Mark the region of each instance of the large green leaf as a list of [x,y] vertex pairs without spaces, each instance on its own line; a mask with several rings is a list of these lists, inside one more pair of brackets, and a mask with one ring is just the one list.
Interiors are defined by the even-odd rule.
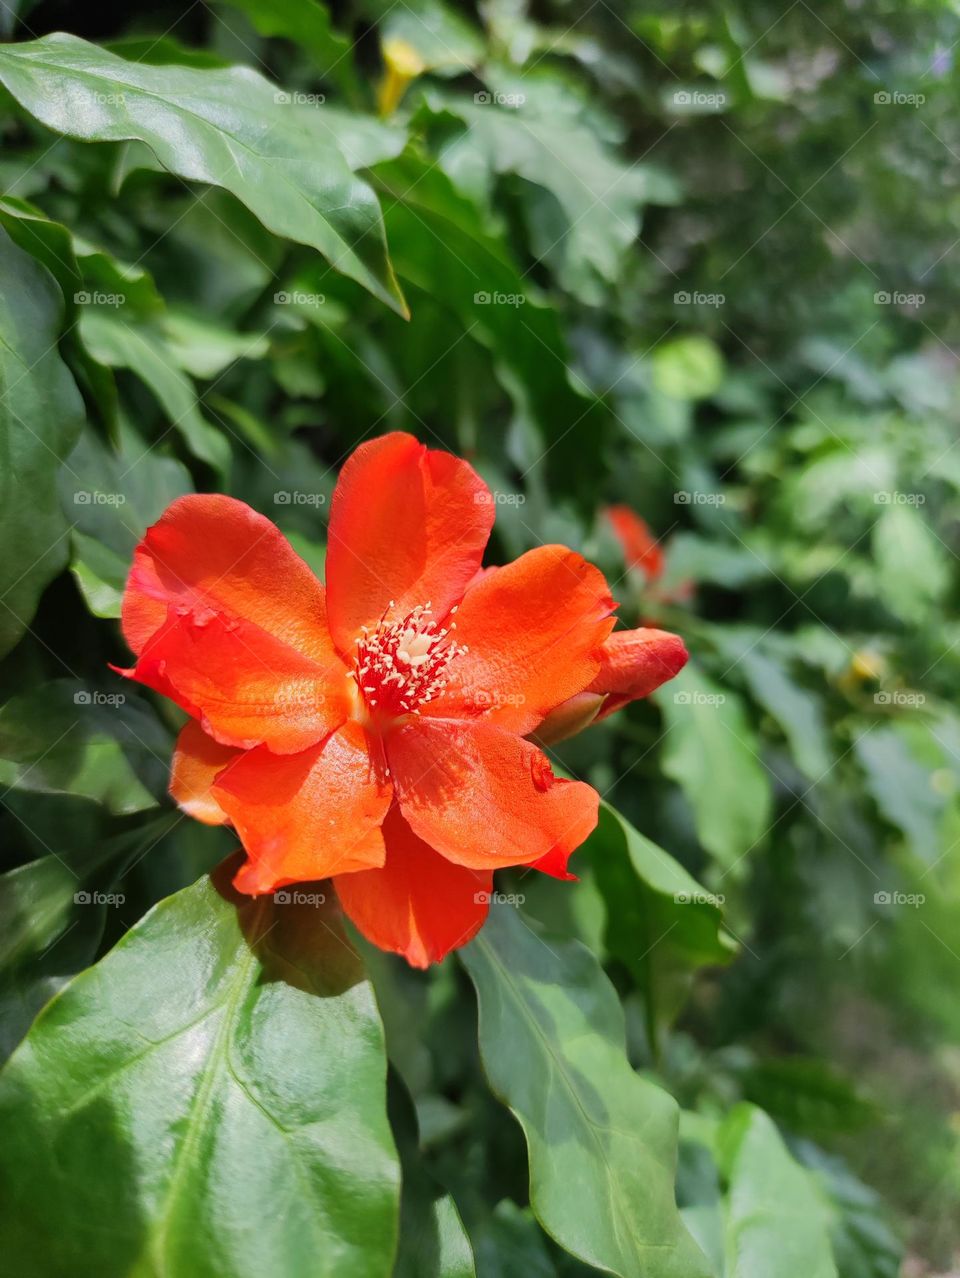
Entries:
[[759,757],[756,736],[748,723],[741,699],[725,687],[714,684],[691,661],[678,677],[654,695],[663,710],[667,725],[663,749],[663,771],[682,788],[694,811],[698,837],[705,848],[715,856],[725,870],[743,871],[745,855],[759,842],[768,828],[771,805],[770,781]]
[[72,377],[56,349],[65,313],[59,288],[46,269],[16,245],[0,227],[0,543],[0,656],[10,649],[30,624],[43,588],[65,565],[68,555],[67,527],[56,492],[56,475],[78,435],[83,421],[83,403]]
[[273,233],[318,248],[337,270],[355,279],[402,315],[406,309],[387,256],[378,204],[370,188],[352,174],[342,155],[311,126],[310,113],[248,68],[206,69],[128,61],[71,35],[57,33],[38,40],[0,48],[0,80],[27,111],[52,130],[86,141],[143,141],[166,168],[184,178],[223,187],[239,198]]
[[736,948],[722,928],[718,897],[705,891],[675,859],[642,835],[610,805],[602,802],[598,827],[582,849],[589,855],[607,909],[606,944],[610,953],[625,963],[644,995],[651,1037],[655,1038],[658,1027],[674,1018],[682,1005],[694,971],[703,965],[728,963]]
[[719,1162],[729,1186],[725,1209],[725,1241],[728,1278],[838,1278],[829,1237],[829,1214],[807,1171],[792,1158],[782,1141],[772,1120],[761,1110],[746,1104],[737,1106],[726,1119],[718,1137]]
[[677,1145],[677,1108],[671,1097],[633,1071],[625,1055],[623,1015],[615,992],[593,955],[578,943],[541,938],[508,906],[494,907],[480,936],[460,953],[478,991],[481,1057],[493,1091],[509,1106],[522,1125],[529,1150],[531,1204],[543,1227],[562,1247],[589,1264],[624,1278],[694,1278],[707,1272],[702,1257],[683,1227],[674,1200],[674,1179]]
[[226,863],[217,874],[161,902],[101,962],[77,978],[46,1008],[0,1077],[0,1107],[5,1135],[0,1161],[0,1214],[5,1260],[22,1278],[50,1278],[94,1271],[103,1278],[155,1275],[165,1278],[255,1278],[304,1274],[387,1278],[395,1245],[400,1174],[385,1112],[385,1066],[381,1027],[363,970],[327,907],[236,898],[227,885],[234,864]]

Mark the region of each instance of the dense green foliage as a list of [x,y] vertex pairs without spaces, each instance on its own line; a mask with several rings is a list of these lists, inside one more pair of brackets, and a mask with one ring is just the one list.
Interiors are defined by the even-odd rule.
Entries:
[[[11,1059],[1,1078],[0,1237],[18,1275],[368,1275],[620,1275],[624,1278],[895,1278],[903,1256],[945,1270],[960,1247],[960,735],[956,555],[960,547],[956,289],[959,284],[955,16],[936,3],[837,5],[479,3],[224,0],[218,4],[105,7],[10,0],[0,11],[0,394],[0,1047]],[[425,975],[342,935],[332,902],[278,910],[236,902],[215,870],[237,841],[180,816],[165,793],[177,713],[109,671],[128,660],[115,619],[133,545],[174,496],[191,490],[231,492],[274,519],[321,575],[327,505],[338,466],[358,441],[397,427],[470,458],[498,496],[497,558],[560,540],[602,564],[629,624],[644,618],[684,635],[691,664],[655,695],[558,748],[559,764],[594,784],[607,801],[598,830],[574,861],[577,885],[509,872],[498,885],[523,905],[500,905],[472,946]],[[602,512],[611,502],[631,505],[662,538],[667,572],[658,583],[627,567]]]

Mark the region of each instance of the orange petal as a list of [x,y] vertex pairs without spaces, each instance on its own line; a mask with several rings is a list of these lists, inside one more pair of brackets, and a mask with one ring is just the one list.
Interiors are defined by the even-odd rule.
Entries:
[[199,724],[192,720],[181,729],[172,761],[169,791],[177,804],[189,815],[206,824],[217,825],[226,823],[229,819],[211,792],[214,779],[237,755],[237,750],[221,745],[203,731]]
[[137,546],[123,602],[122,625],[126,639],[136,654],[167,619],[168,604],[187,611],[215,612],[252,623],[287,646],[325,666],[334,655],[326,624],[323,586],[272,522],[240,501],[223,495],[188,495],[175,500]]
[[356,723],[349,722],[319,745],[295,755],[275,755],[263,747],[243,754],[217,778],[213,794],[238,831],[249,858],[233,880],[238,890],[254,895],[270,892],[282,884],[319,879],[334,874],[384,865],[384,846],[380,826],[391,801],[391,792],[371,760],[365,733]]
[[450,951],[467,943],[482,926],[488,911],[493,879],[491,870],[473,870],[451,863],[418,838],[394,805],[384,822],[383,833],[386,845],[386,860],[383,868],[336,876],[334,882],[342,907],[361,933],[379,948],[401,954],[414,967],[426,968],[431,962],[438,962]]
[[343,466],[331,503],[326,574],[330,628],[340,651],[351,657],[361,625],[375,625],[394,601],[397,617],[429,601],[438,620],[459,600],[478,567],[494,520],[494,503],[487,487],[469,464],[447,453],[426,448],[408,433],[391,433],[359,446]]
[[655,581],[662,575],[664,568],[664,554],[648,525],[627,505],[615,505],[605,509],[604,513],[620,543],[627,566],[636,568],[643,572],[649,581]]
[[348,713],[348,691],[343,664],[333,647],[326,624],[324,589],[276,527],[243,503],[224,496],[189,495],[174,502],[138,545],[124,595],[122,620],[126,638],[140,658],[130,675],[176,700],[223,744],[248,747],[264,743],[279,751],[297,751],[317,741],[341,723]]
[[420,718],[392,732],[387,739],[387,753],[402,814],[416,834],[449,860],[475,869],[532,862],[556,850],[568,855],[590,834],[597,822],[599,796],[588,784],[555,779],[546,756],[531,743],[490,723]]
[[531,868],[563,881],[579,881],[578,876],[569,872],[567,865],[570,853],[557,848],[546,855],[531,863]]
[[455,639],[469,650],[456,656],[449,665],[449,686],[429,708],[431,716],[481,718],[522,734],[534,729],[551,709],[587,687],[600,668],[599,649],[615,624],[610,612],[615,605],[603,574],[578,554],[562,546],[545,546],[532,550],[492,574],[484,575],[467,591],[456,615]]
[[634,630],[614,631],[601,649],[601,668],[588,691],[609,694],[596,718],[600,720],[630,701],[647,696],[678,673],[688,661],[688,652],[682,639],[677,635],[654,628],[642,628]]
[[329,671],[254,625],[241,620],[226,620],[218,613],[178,615],[173,608],[168,622],[145,643],[131,677],[173,699],[200,721],[204,730],[222,744],[247,749],[264,744],[277,753],[295,753],[315,744],[343,722],[348,712],[348,682],[344,665],[336,656]]

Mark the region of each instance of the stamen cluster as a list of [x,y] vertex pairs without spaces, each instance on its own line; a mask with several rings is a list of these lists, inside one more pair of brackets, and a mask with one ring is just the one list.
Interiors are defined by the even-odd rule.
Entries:
[[448,637],[457,626],[452,622],[442,628],[432,619],[431,602],[418,606],[399,620],[388,621],[387,617],[396,604],[392,600],[387,610],[375,628],[362,627],[363,635],[356,640],[358,648],[354,671],[350,675],[355,679],[369,709],[379,715],[398,716],[407,713],[419,713],[419,707],[437,697],[448,684],[446,671],[454,657],[469,650]]

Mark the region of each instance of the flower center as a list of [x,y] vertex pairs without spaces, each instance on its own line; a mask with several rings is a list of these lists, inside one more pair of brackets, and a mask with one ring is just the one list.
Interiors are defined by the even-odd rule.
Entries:
[[349,677],[354,679],[369,711],[377,716],[398,717],[408,713],[419,713],[419,707],[437,697],[447,685],[447,668],[455,656],[468,650],[466,646],[458,644],[449,637],[455,626],[455,621],[441,628],[433,621],[430,602],[417,606],[402,618],[390,622],[386,618],[395,605],[392,600],[386,612],[375,628],[362,627],[363,635],[357,639],[357,653],[354,668]]

